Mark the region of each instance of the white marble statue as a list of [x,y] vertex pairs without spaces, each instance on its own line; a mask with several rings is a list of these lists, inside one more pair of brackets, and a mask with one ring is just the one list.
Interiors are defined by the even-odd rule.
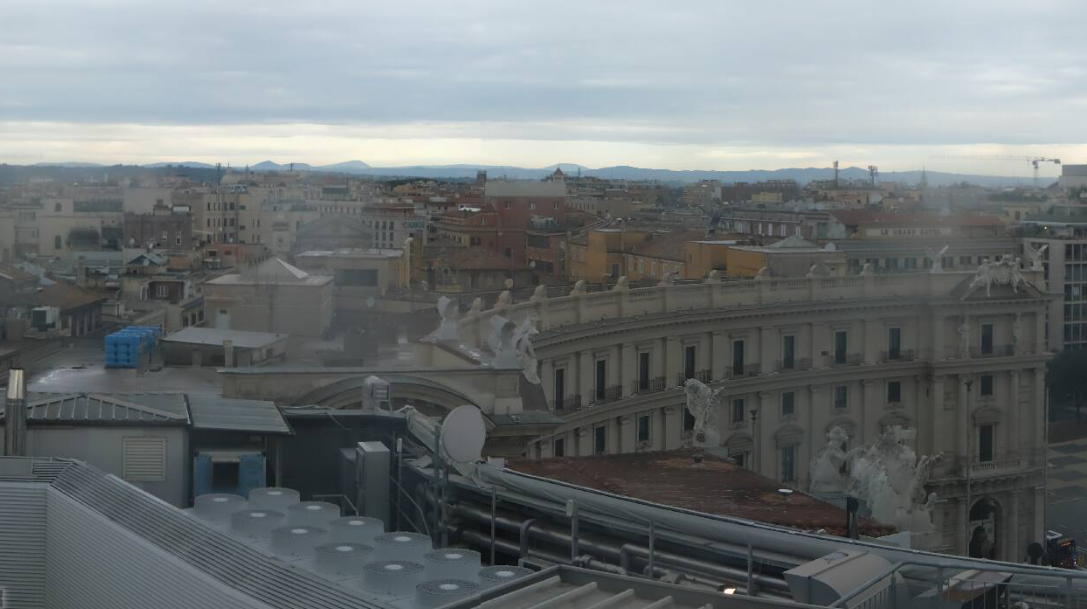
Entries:
[[692,446],[715,447],[720,445],[720,434],[717,428],[717,409],[719,402],[719,394],[697,379],[687,379],[684,384],[684,389],[686,396],[686,403],[685,407],[694,419],[694,426],[691,441]]
[[520,368],[528,381],[539,385],[538,364],[531,342],[531,337],[537,333],[535,315],[530,315],[519,325],[500,315],[495,315],[490,318],[491,332],[487,340],[487,344],[493,355],[492,365],[496,368]]
[[1014,293],[1018,293],[1018,286],[1026,282],[1020,271],[1018,258],[1013,262],[1009,256],[1002,256],[999,261],[982,263],[978,268],[969,286],[970,288],[985,287],[986,296],[991,296],[991,285],[1007,285],[1012,287]]
[[959,335],[959,343],[960,357],[966,357],[969,353],[970,343],[970,326],[968,320],[964,319],[962,323],[958,326],[957,331]]
[[453,300],[445,296],[441,296],[438,300],[437,307],[441,320],[438,329],[433,332],[431,336],[439,340],[460,340],[459,327],[458,321],[459,317],[459,305]]
[[1024,242],[1023,247],[1028,259],[1030,260],[1031,264],[1030,270],[1035,271],[1040,271],[1044,270],[1043,263],[1043,257],[1049,247],[1048,243],[1038,248],[1033,247],[1031,244]]
[[847,474],[849,462],[857,449],[846,452],[841,448],[847,445],[849,438],[843,427],[835,426],[826,434],[827,442],[825,447],[813,457],[809,467],[810,482],[810,492],[816,495],[839,494],[845,491],[849,481]]
[[672,271],[664,272],[662,279],[658,284],[658,287],[674,286],[677,275],[678,274]]
[[945,245],[944,247],[937,251],[931,248],[926,247],[926,257],[932,262],[930,272],[942,272],[942,261],[950,246]]
[[904,442],[916,436],[915,430],[892,426],[879,436],[874,444],[860,448],[853,452],[849,468],[849,481],[847,493],[865,502],[871,510],[872,517],[879,522],[893,525],[901,530],[927,534],[933,529],[931,513],[935,503],[935,494],[927,494],[924,487],[931,475],[932,468],[940,459],[940,455],[918,459],[915,452]]

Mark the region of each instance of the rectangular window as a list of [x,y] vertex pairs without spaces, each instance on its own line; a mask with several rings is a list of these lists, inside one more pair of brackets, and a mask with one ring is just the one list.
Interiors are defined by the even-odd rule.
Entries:
[[993,387],[994,383],[994,379],[993,375],[982,375],[980,378],[979,395],[985,397],[993,396],[994,391]]
[[554,402],[556,411],[564,408],[565,390],[565,368],[559,368],[554,370]]
[[896,360],[901,358],[901,328],[890,328],[888,332],[888,358],[892,360]]
[[650,439],[650,416],[647,414],[638,416],[637,423],[637,436],[638,442],[648,442]]
[[122,476],[125,480],[133,482],[164,482],[166,478],[166,438],[160,437],[124,437],[122,441]]
[[745,403],[743,398],[737,398],[732,400],[731,417],[731,423],[743,423],[745,420]]
[[960,256],[959,263],[961,267],[967,268],[971,265],[972,261],[971,256]]
[[606,453],[606,427],[602,425],[594,428],[594,455],[602,455]]
[[785,370],[790,370],[795,368],[795,353],[796,337],[791,335],[783,337],[782,354],[782,368]]
[[733,357],[732,368],[734,376],[742,376],[744,371],[744,340],[737,340],[733,342]]
[[847,331],[835,331],[834,356],[834,364],[845,364],[847,361]]
[[993,324],[982,324],[981,329],[981,353],[984,355],[989,355],[993,353]]
[[560,439],[553,440],[553,448],[552,453],[554,457],[565,457],[565,452],[564,446],[565,444],[564,439]]
[[887,403],[901,403],[901,385],[900,381],[889,381],[887,384]]
[[595,379],[596,383],[595,388],[595,395],[598,400],[603,400],[606,396],[606,360],[602,359],[596,361],[596,372]]
[[848,407],[848,386],[844,385],[839,385],[834,388],[834,409],[844,409]]
[[782,418],[787,418],[795,415],[795,392],[790,391],[781,393],[781,414]]
[[684,373],[686,379],[691,379],[696,377],[696,359],[697,349],[695,345],[692,345],[685,347],[684,358]]
[[780,449],[781,466],[780,473],[780,482],[794,482],[796,479],[796,445],[792,446],[787,446]]
[[166,298],[168,294],[168,286],[165,284],[157,284],[156,287],[155,294],[157,298]]
[[979,427],[978,462],[990,462],[994,460],[995,425],[991,424],[984,424]]
[[639,352],[638,387],[640,391],[647,391],[650,387],[650,352]]
[[917,259],[913,257],[908,257],[904,259],[904,265],[905,269],[910,270],[915,270],[917,267]]

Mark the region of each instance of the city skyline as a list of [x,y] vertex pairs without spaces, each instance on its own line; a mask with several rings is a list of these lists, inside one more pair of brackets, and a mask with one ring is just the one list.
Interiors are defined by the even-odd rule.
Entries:
[[1076,120],[1087,100],[1077,87],[1085,72],[1078,60],[1087,46],[1075,28],[1087,11],[1080,3],[926,3],[872,10],[865,2],[843,2],[827,7],[799,4],[785,8],[706,2],[674,9],[650,3],[546,3],[512,6],[484,1],[432,6],[418,1],[375,7],[331,0],[299,6],[284,2],[217,4],[203,1],[171,8],[124,0],[91,6],[68,1],[8,7],[0,32],[0,74],[7,86],[0,108],[0,161],[12,163],[64,162],[135,163],[195,160],[242,165],[268,159],[322,164],[357,158],[378,166],[463,163],[538,167],[562,162],[595,167],[619,165],[673,169],[738,169],[873,164],[894,171],[921,169],[993,175],[1029,175],[1029,166],[939,157],[999,154],[1050,156],[1077,163],[1087,158],[1087,135]]

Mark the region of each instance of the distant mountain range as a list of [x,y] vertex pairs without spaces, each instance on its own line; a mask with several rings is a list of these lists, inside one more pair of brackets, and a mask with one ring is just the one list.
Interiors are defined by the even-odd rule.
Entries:
[[[803,185],[814,180],[832,180],[834,173],[832,168],[788,168],[773,170],[718,171],[712,170],[676,170],[617,166],[594,169],[571,163],[562,163],[540,168],[528,168],[513,166],[462,164],[446,165],[422,165],[395,167],[375,167],[358,160],[316,166],[301,162],[293,162],[293,170],[393,178],[474,179],[478,171],[486,171],[489,178],[526,179],[542,179],[559,168],[569,175],[589,176],[617,180],[658,180],[662,182],[679,184],[707,180],[716,180],[726,183],[774,180],[793,180]],[[967,183],[990,187],[1006,187],[1030,185],[1033,178],[951,173],[927,171],[924,177],[930,185],[937,186]],[[916,171],[886,172],[879,175],[879,180],[919,183],[923,172]],[[141,165],[146,168],[183,167],[202,169],[216,169],[213,163],[193,162],[166,162]],[[267,160],[248,167],[252,171],[290,171],[292,164]],[[850,167],[840,170],[840,178],[847,180],[868,180],[868,173],[864,168]],[[34,167],[92,168],[108,166],[89,163],[70,162],[66,163],[38,163]],[[1056,181],[1052,178],[1042,178],[1039,185],[1046,186]]]

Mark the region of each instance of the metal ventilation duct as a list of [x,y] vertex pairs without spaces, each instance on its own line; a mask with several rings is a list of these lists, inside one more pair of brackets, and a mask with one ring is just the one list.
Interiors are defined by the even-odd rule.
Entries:
[[250,508],[238,511],[231,515],[231,522],[230,529],[231,533],[240,537],[259,540],[268,538],[272,530],[283,525],[286,516],[281,512],[265,509],[254,509]]
[[435,580],[450,579],[477,582],[481,565],[481,557],[479,552],[473,550],[454,548],[426,552],[423,558],[423,563],[427,570],[426,575],[426,580]]
[[249,503],[251,508],[267,509],[281,511],[285,510],[292,505],[300,502],[300,496],[297,490],[285,488],[269,487],[265,488],[254,489],[249,492]]
[[237,495],[216,493],[200,495],[195,498],[193,513],[203,520],[224,525],[229,524],[233,513],[247,508],[247,503],[245,499]]
[[311,526],[290,525],[274,529],[271,534],[272,548],[277,555],[290,558],[307,558],[312,556],[315,547],[324,542],[327,536],[327,529]]
[[326,527],[330,522],[341,517],[340,506],[327,502],[307,501],[293,504],[286,508],[287,522],[292,525]]
[[394,561],[399,560],[421,562],[425,553],[429,552],[432,548],[431,540],[428,536],[417,533],[398,531],[379,535],[374,538],[373,545],[379,556]]
[[416,587],[415,596],[415,608],[420,609],[427,609],[444,606],[453,602],[479,593],[481,587],[473,582],[454,579],[443,579],[423,582]]
[[4,456],[27,456],[27,424],[27,411],[25,372],[22,368],[13,368],[9,370],[5,407],[5,433]]
[[375,518],[351,516],[336,519],[329,522],[327,526],[331,539],[363,544],[371,545],[375,537],[384,533],[384,522]]
[[335,542],[323,544],[316,547],[314,551],[315,558],[314,567],[318,572],[328,576],[339,577],[357,576],[373,555],[373,548],[364,544]]
[[420,583],[425,570],[424,566],[418,563],[407,561],[378,561],[366,564],[363,569],[362,587],[374,593],[392,596],[406,596],[413,593],[416,586]]

